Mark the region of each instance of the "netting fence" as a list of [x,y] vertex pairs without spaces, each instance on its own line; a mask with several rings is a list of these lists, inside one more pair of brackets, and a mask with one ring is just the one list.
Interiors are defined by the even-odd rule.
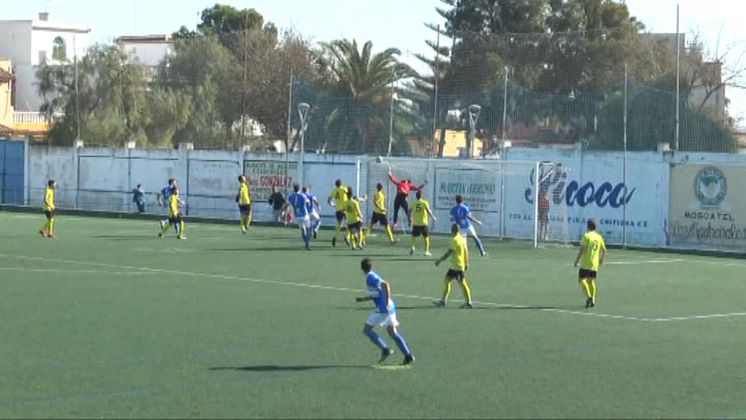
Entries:
[[[172,147],[188,141],[201,149],[248,148],[261,151],[305,150],[322,153],[441,157],[498,155],[505,141],[530,147],[584,144],[595,150],[621,150],[626,143],[629,150],[656,150],[661,142],[683,151],[734,152],[736,145],[725,103],[721,69],[705,62],[698,47],[673,34],[640,34],[611,29],[581,32],[517,34],[456,33],[429,41],[436,49],[425,47],[419,57],[391,53],[381,44],[367,53],[364,45],[339,43],[314,45],[297,34],[263,30],[174,38],[172,47],[159,64],[146,66],[127,45],[96,45],[76,64],[44,67],[38,75],[48,101],[47,112],[64,111],[66,116],[57,121],[51,136],[52,143],[72,144],[78,133],[86,143],[120,147],[131,141],[142,147]],[[678,117],[677,125],[676,42],[683,44]],[[477,104],[479,114],[470,122],[468,108]],[[310,105],[303,122],[298,111],[300,104]],[[70,89],[77,74],[79,93]]]

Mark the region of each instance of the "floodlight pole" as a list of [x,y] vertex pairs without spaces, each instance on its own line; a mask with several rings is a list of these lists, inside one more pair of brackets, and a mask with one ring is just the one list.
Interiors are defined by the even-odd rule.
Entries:
[[304,170],[303,165],[305,148],[304,150],[304,143],[305,133],[307,129],[308,125],[308,114],[311,106],[307,103],[303,102],[298,105],[298,111],[300,119],[300,144],[299,163],[298,167],[299,179],[299,183],[302,187],[304,184]]
[[680,29],[680,7],[677,3],[676,12],[676,105],[674,146],[674,150],[678,153],[680,146],[680,87],[681,54]]
[[474,141],[475,137],[476,126],[481,110],[481,105],[473,104],[468,107],[467,112],[468,117],[469,129],[467,137],[467,142],[466,147],[468,155],[466,158],[469,159],[473,158]]

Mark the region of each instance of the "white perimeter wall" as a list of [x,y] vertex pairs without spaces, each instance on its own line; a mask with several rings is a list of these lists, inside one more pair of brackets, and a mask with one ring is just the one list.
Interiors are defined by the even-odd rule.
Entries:
[[[533,233],[532,174],[535,161],[550,161],[562,164],[563,178],[550,186],[550,197],[560,199],[561,203],[552,203],[552,213],[566,218],[568,234],[572,241],[580,237],[588,218],[595,218],[609,243],[621,243],[625,233],[628,244],[651,246],[666,246],[669,214],[669,176],[671,163],[725,163],[746,165],[746,155],[678,154],[674,160],[671,156],[645,152],[628,153],[626,216],[621,194],[612,194],[623,191],[623,154],[616,152],[561,151],[537,149],[511,149],[504,167],[500,161],[411,160],[399,159],[390,162],[396,170],[418,183],[428,179],[425,192],[438,218],[433,230],[444,232],[449,229],[448,209],[451,196],[442,194],[443,183],[477,179],[478,183],[499,185],[501,170],[505,169],[503,202],[499,186],[483,195],[483,202],[475,214],[486,223],[481,229],[482,234],[531,238]],[[235,151],[142,150],[83,148],[79,149],[30,146],[27,158],[29,204],[39,206],[46,181],[54,177],[59,183],[58,203],[60,207],[116,211],[134,211],[130,192],[139,182],[145,186],[148,212],[163,212],[155,206],[155,193],[172,177],[177,179],[190,216],[238,219],[234,198],[237,188],[237,176],[244,172],[244,161],[265,161],[284,162],[284,155],[247,153]],[[310,186],[322,204],[323,222],[328,225],[334,223],[334,209],[325,203],[336,179],[341,177],[345,184],[358,188],[359,195],[372,195],[375,182],[385,182],[386,164],[377,164],[370,158],[353,156],[307,155],[303,168],[305,184]],[[254,203],[255,220],[270,220],[271,208],[265,201]],[[394,189],[388,186],[389,209],[393,204]],[[370,204],[365,204],[364,211],[370,215]],[[297,155],[290,155],[290,162],[297,162]]]

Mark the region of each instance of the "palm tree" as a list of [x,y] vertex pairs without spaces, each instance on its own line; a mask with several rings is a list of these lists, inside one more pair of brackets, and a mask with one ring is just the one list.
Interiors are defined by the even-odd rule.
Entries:
[[[326,117],[325,126],[327,133],[333,132],[342,138],[341,148],[350,152],[355,145],[359,152],[376,150],[381,151],[388,138],[389,105],[395,92],[394,84],[399,80],[417,76],[416,72],[409,66],[399,62],[400,51],[394,47],[375,54],[372,53],[372,43],[367,41],[359,51],[357,41],[344,39],[322,44],[323,58],[335,78],[337,95],[349,99],[341,100],[340,105],[331,109]],[[377,146],[373,143],[375,139],[383,140]]]

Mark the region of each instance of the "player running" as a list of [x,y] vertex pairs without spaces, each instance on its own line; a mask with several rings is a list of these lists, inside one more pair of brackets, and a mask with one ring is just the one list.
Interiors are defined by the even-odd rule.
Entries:
[[345,217],[347,221],[347,226],[350,237],[350,243],[353,250],[363,249],[364,241],[364,233],[362,227],[362,223],[363,217],[360,206],[360,201],[354,196],[352,188],[348,186],[348,197],[345,212]]
[[294,193],[288,198],[288,202],[292,207],[294,212],[295,220],[299,227],[307,250],[310,250],[310,242],[312,234],[311,231],[310,216],[308,211],[309,201],[306,195],[302,193],[299,185],[295,184],[293,187]]
[[417,199],[413,205],[412,220],[413,218],[412,237],[412,243],[410,251],[410,255],[413,255],[415,251],[415,241],[420,236],[424,237],[425,251],[424,255],[428,257],[433,255],[430,252],[429,223],[429,219],[436,221],[437,219],[432,212],[428,201],[421,197],[423,197],[422,191],[417,191],[416,196]]
[[395,244],[395,241],[392,229],[387,218],[386,198],[381,182],[376,185],[377,190],[374,194],[373,199],[373,210],[370,224],[367,230],[367,236],[371,236],[374,224],[380,223],[384,228],[391,244]]
[[46,218],[46,220],[42,228],[39,232],[42,237],[56,239],[54,231],[56,215],[55,198],[55,192],[57,185],[54,179],[49,179],[44,194],[44,211]]
[[481,240],[477,234],[472,222],[482,226],[482,222],[475,218],[472,214],[470,208],[463,203],[463,197],[460,195],[456,195],[456,201],[457,205],[452,208],[450,212],[451,221],[455,224],[459,226],[461,235],[465,237],[470,236],[474,239],[482,257],[487,255]]
[[389,335],[395,342],[400,350],[405,355],[402,365],[408,365],[415,361],[415,358],[408,346],[403,336],[402,337],[396,329],[399,324],[396,314],[396,306],[392,298],[391,289],[389,283],[385,281],[376,273],[372,269],[372,264],[371,260],[366,258],[361,261],[361,268],[366,277],[366,284],[368,291],[368,296],[355,298],[357,302],[373,301],[375,305],[375,311],[367,320],[364,325],[363,332],[381,351],[381,355],[379,363],[383,362],[394,353],[383,340],[373,329],[377,325],[386,328]]
[[605,243],[603,237],[596,232],[596,222],[591,218],[587,223],[588,232],[582,237],[578,254],[574,264],[576,268],[580,262],[579,279],[582,291],[586,294],[586,308],[595,308],[597,292],[596,280],[598,271],[600,267],[605,261],[607,254]]
[[400,180],[395,177],[389,167],[389,171],[388,175],[391,182],[396,185],[397,189],[394,204],[394,212],[393,223],[395,227],[398,226],[398,218],[399,210],[403,209],[410,226],[412,225],[411,215],[408,200],[408,198],[410,191],[421,191],[427,183],[427,182],[415,187],[410,179]]
[[461,285],[466,303],[461,308],[473,309],[471,288],[467,280],[466,275],[469,265],[469,254],[466,238],[459,232],[460,228],[455,223],[450,230],[453,236],[448,251],[435,263],[436,267],[450,256],[451,258],[451,265],[445,276],[443,294],[441,299],[435,302],[435,306],[445,307],[449,296],[451,292],[451,281],[457,281]]
[[238,193],[236,195],[236,201],[238,205],[240,213],[240,222],[242,234],[246,234],[250,227],[252,219],[252,203],[250,190],[246,176],[242,175],[238,177],[239,187]]
[[169,225],[173,225],[177,233],[177,238],[180,240],[186,240],[185,231],[185,224],[182,217],[180,207],[183,203],[179,196],[179,191],[178,187],[174,186],[168,198],[168,212],[169,220],[168,224],[162,225],[161,231],[158,235],[159,238],[163,238],[169,227]]
[[320,206],[318,201],[315,196],[311,192],[310,187],[303,187],[302,190],[303,194],[305,194],[309,201],[308,205],[308,209],[313,237],[315,239],[317,238],[318,230],[319,230],[321,221],[320,216]]
[[342,185],[341,179],[337,179],[335,182],[335,186],[327,200],[328,204],[334,204],[336,210],[335,214],[337,222],[335,235],[332,239],[332,246],[336,246],[337,239],[344,225],[345,211],[347,206],[348,192],[348,188]]
[[[168,180],[168,185],[163,188],[158,192],[156,197],[158,203],[168,214],[169,210],[169,199],[177,185],[176,181],[173,177]],[[160,220],[160,227],[163,231],[164,226],[168,226],[170,222],[169,216],[164,219]],[[178,230],[178,226],[175,226],[176,231],[177,235],[179,234]]]

